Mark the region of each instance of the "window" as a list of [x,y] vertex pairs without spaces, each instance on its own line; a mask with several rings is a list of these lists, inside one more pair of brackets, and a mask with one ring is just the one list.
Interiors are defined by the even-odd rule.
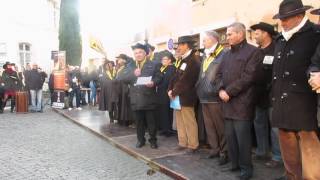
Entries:
[[6,62],[7,56],[7,48],[6,43],[0,43],[0,66],[4,66],[2,65]]
[[22,66],[24,67],[26,64],[31,62],[31,44],[27,43],[19,43],[19,54],[21,67]]

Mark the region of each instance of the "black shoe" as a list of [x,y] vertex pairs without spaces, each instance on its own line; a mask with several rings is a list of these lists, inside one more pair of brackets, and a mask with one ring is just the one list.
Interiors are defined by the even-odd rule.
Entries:
[[276,180],[287,180],[286,176],[284,175],[282,175],[282,176],[275,179]]
[[270,159],[271,158],[267,155],[256,155],[256,154],[252,156],[252,159],[260,161],[266,161]]
[[150,146],[152,149],[157,149],[158,147],[157,143],[151,143]]
[[0,114],[2,114],[4,112],[3,109],[0,109]]
[[221,155],[219,159],[219,164],[220,166],[224,165],[228,163],[228,156],[226,155]]
[[214,159],[219,157],[219,153],[215,154],[211,153],[213,154],[210,154],[206,157],[209,159]]
[[136,148],[140,148],[144,146],[145,145],[144,141],[143,143],[141,142],[137,142],[136,147]]
[[240,171],[240,167],[232,167],[230,168],[229,168],[221,170],[223,172],[235,172]]
[[238,176],[239,180],[249,180],[253,177],[250,175],[242,175]]

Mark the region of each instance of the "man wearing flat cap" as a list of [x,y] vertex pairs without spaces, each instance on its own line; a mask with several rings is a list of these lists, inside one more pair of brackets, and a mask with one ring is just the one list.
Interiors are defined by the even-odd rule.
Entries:
[[181,108],[174,110],[176,121],[178,134],[178,138],[179,144],[177,149],[182,150],[187,148],[189,153],[193,153],[197,150],[199,145],[198,136],[198,128],[195,115],[194,107],[197,102],[197,98],[195,85],[197,81],[200,70],[200,57],[196,55],[194,50],[192,50],[194,43],[192,36],[183,36],[178,38],[178,45],[177,49],[182,56],[181,60],[178,60],[177,68],[176,72],[169,85],[168,90],[168,95],[172,100],[178,97],[180,102]]
[[274,19],[279,19],[282,30],[281,34],[276,38],[276,42],[273,66],[272,89],[272,106],[273,108],[271,122],[272,127],[279,128],[279,140],[282,157],[286,171],[285,175],[287,179],[320,179],[320,143],[317,134],[317,98],[316,94],[308,83],[308,79],[310,75],[308,72],[312,57],[315,52],[320,39],[320,31],[319,27],[309,21],[305,12],[312,6],[304,6],[301,0],[283,0],[280,5],[279,11],[274,17]]
[[[148,50],[146,46],[142,44],[138,43],[132,47],[135,63],[133,63],[131,70],[127,74],[125,81],[129,83],[130,87],[130,102],[137,128],[137,135],[138,141],[136,145],[137,148],[142,148],[145,144],[145,129],[147,126],[149,133],[150,138],[149,140],[151,148],[155,149],[158,147],[156,135],[157,125],[154,115],[154,112],[157,106],[156,85],[161,81],[161,76],[156,69],[154,63],[147,59],[147,54]],[[144,81],[141,79],[145,79]]]
[[[250,27],[254,32],[254,37],[257,43],[262,50],[264,55],[264,59],[262,63],[261,80],[257,82],[258,101],[256,107],[255,113],[254,126],[257,142],[257,148],[255,152],[255,159],[269,159],[268,153],[269,151],[269,110],[271,110],[270,100],[269,96],[271,88],[272,72],[272,66],[274,58],[274,50],[275,44],[273,39],[278,33],[274,29],[272,25],[264,22],[260,22],[260,23],[253,25]],[[271,132],[271,144],[272,156],[272,160],[266,163],[267,166],[273,168],[278,167],[282,162],[279,143],[278,136],[278,128],[272,128],[270,134]]]

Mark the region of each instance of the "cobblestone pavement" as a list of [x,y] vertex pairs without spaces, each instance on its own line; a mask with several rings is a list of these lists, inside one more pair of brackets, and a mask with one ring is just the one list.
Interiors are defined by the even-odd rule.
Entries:
[[0,114],[0,180],[20,180],[59,179],[94,180],[98,179],[115,180],[141,180],[145,179],[149,180],[165,180],[170,178],[158,172],[150,176],[146,172],[150,169],[145,163],[138,160],[117,149],[101,138],[80,127],[61,116],[55,113],[51,109],[47,109],[44,113],[22,114],[12,114],[7,111],[3,114]]

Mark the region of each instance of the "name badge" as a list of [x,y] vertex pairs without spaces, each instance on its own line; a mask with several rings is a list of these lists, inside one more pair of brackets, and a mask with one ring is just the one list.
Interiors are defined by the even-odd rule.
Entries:
[[180,66],[180,70],[185,71],[185,70],[187,66],[187,65],[188,64],[184,63]]
[[271,64],[273,64],[274,56],[268,56],[268,55],[264,57],[263,64],[273,65]]

